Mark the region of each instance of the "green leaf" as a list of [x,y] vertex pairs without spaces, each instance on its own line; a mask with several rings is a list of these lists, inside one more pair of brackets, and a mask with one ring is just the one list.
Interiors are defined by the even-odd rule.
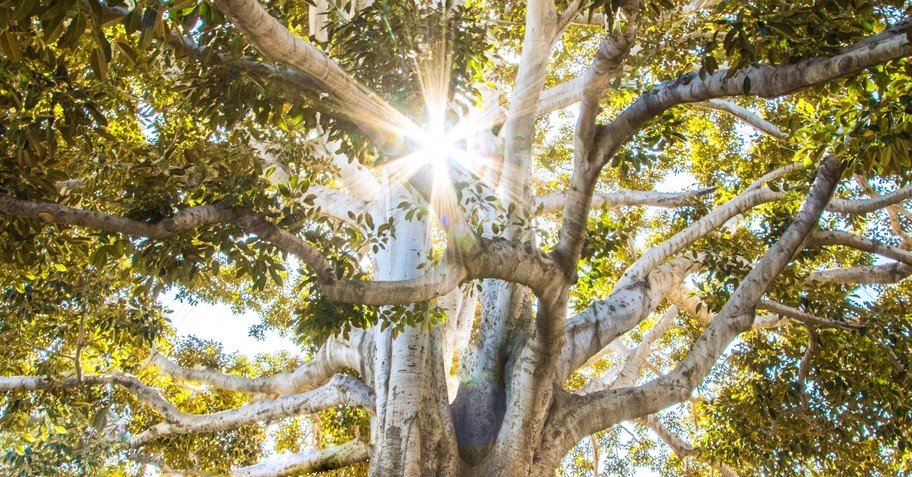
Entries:
[[8,29],[0,31],[0,47],[5,55],[9,58],[11,62],[15,64],[21,62],[21,55],[20,46],[15,34]]

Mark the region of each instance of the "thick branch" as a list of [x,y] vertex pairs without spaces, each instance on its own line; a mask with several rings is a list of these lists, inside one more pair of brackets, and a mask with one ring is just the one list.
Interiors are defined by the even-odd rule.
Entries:
[[357,159],[348,157],[339,153],[339,141],[330,141],[324,134],[318,140],[325,153],[331,157],[333,165],[341,171],[337,178],[354,198],[365,202],[369,202],[378,198],[382,189],[381,185],[368,168],[362,165]]
[[[268,477],[291,476],[342,468],[368,459],[370,455],[370,449],[368,445],[356,439],[340,445],[319,449],[308,449],[294,454],[281,454],[272,460],[246,467],[230,470],[224,474],[218,474],[230,477]],[[133,451],[128,456],[129,460],[154,466],[169,475],[194,476],[214,475],[210,472],[195,470],[173,469],[156,457]]]
[[346,375],[336,375],[325,385],[308,392],[259,401],[234,409],[206,415],[196,415],[180,412],[164,416],[167,421],[155,425],[130,439],[129,443],[130,447],[138,447],[161,437],[169,435],[221,431],[259,422],[269,421],[295,415],[308,414],[339,405],[353,405],[374,412],[374,401],[373,392],[356,378]]
[[[609,193],[595,194],[592,199],[592,207],[597,208],[601,207],[612,208],[634,206],[642,206],[671,208],[686,205],[696,197],[708,195],[715,191],[717,187],[709,187],[687,192],[667,193],[648,191],[621,191]],[[541,214],[547,214],[552,213],[562,209],[566,203],[568,191],[560,191],[537,197],[536,209],[541,208]]]
[[704,327],[711,323],[714,317],[707,304],[700,298],[686,291],[683,285],[672,288],[666,296],[669,301],[692,316]]
[[840,284],[853,284],[857,285],[870,284],[892,284],[897,283],[912,275],[912,266],[897,262],[888,264],[869,266],[860,266],[814,271],[808,277],[808,282],[824,282]]
[[236,224],[243,230],[271,243],[301,259],[322,280],[331,280],[334,273],[332,267],[315,248],[304,240],[278,227],[261,217],[235,209],[229,209],[216,205],[196,206],[179,211],[174,216],[152,223],[99,212],[71,208],[48,202],[22,200],[0,194],[0,212],[13,216],[30,219],[38,219],[45,223],[49,223],[82,226],[94,229],[136,237],[143,237],[158,240],[165,239],[199,227],[218,224]]
[[576,147],[587,150],[595,133],[594,129],[596,117],[602,111],[599,102],[612,77],[619,71],[631,48],[636,38],[639,1],[628,1],[622,6],[623,14],[627,16],[627,20],[622,27],[621,22],[617,22],[614,30],[605,35],[599,45],[596,55],[584,77],[584,83],[582,91],[579,117],[576,126]]
[[697,240],[713,231],[733,217],[760,204],[778,199],[781,195],[766,189],[755,189],[738,196],[645,253],[623,274],[607,299],[595,302],[580,314],[568,320],[566,345],[562,352],[557,379],[562,380],[615,339],[635,326],[655,308],[668,292],[679,285],[687,268],[693,266],[692,261],[681,261],[686,267],[663,279],[664,287],[658,287],[652,282],[659,277],[663,277],[669,272],[656,269],[659,265]]
[[871,199],[856,200],[834,199],[827,209],[828,211],[849,214],[863,214],[872,212],[906,200],[912,197],[912,186],[908,186],[890,193]]
[[628,20],[624,22],[618,21],[615,29],[607,34],[601,41],[596,55],[584,76],[584,83],[582,88],[580,109],[574,133],[574,158],[573,171],[566,194],[558,240],[554,253],[564,267],[564,272],[569,278],[575,271],[586,235],[587,220],[595,187],[601,168],[592,159],[593,139],[596,134],[596,119],[602,110],[599,102],[610,81],[620,70],[636,39],[637,21],[640,5],[639,1],[625,1],[620,7]]
[[113,384],[120,386],[128,391],[137,399],[167,419],[172,419],[182,414],[175,406],[163,398],[157,390],[143,383],[133,376],[123,373],[109,373],[111,374],[84,376],[80,379],[75,377],[57,381],[45,377],[33,376],[18,376],[0,377],[0,392],[45,390],[50,389],[66,389],[86,385]]
[[268,377],[252,378],[218,372],[213,370],[193,369],[181,366],[154,350],[149,361],[162,373],[174,379],[202,383],[215,388],[245,393],[273,395],[299,393],[313,389],[328,382],[336,372],[342,368],[360,369],[360,357],[356,351],[336,339],[332,339],[324,344],[311,359],[290,372],[282,372]]
[[609,374],[589,381],[577,392],[581,394],[587,394],[595,391],[612,388],[633,386],[639,378],[643,370],[648,364],[647,360],[656,341],[664,335],[672,325],[674,319],[678,314],[678,308],[672,304],[665,312],[655,325],[644,335],[642,340],[634,349],[626,349],[623,355],[623,362],[621,366],[613,369]]
[[875,254],[901,262],[907,265],[912,265],[912,253],[896,247],[884,244],[880,242],[845,232],[833,230],[829,231],[816,231],[811,237],[809,241],[809,246],[832,245],[840,245],[849,247]]
[[906,36],[910,23],[905,21],[892,28],[885,34],[877,35],[876,41],[863,41],[863,46],[853,45],[830,57],[816,57],[791,64],[751,66],[740,70],[729,77],[729,71],[722,70],[700,79],[694,72],[660,85],[642,96],[605,127],[601,128],[596,139],[600,167],[606,163],[622,145],[650,120],[673,106],[729,96],[751,95],[766,98],[773,98],[789,94],[808,87],[857,73],[867,68],[912,54],[912,49]]
[[319,49],[293,34],[267,12],[257,0],[217,0],[216,4],[244,34],[249,41],[268,59],[290,67],[312,78],[329,97],[335,108],[366,131],[373,133],[375,137],[381,137],[378,132],[408,125],[409,121],[394,108],[377,96],[358,84],[342,69]]
[[808,235],[815,229],[820,215],[829,201],[845,166],[832,159],[827,159],[822,163],[815,181],[795,220],[743,280],[731,297],[698,339],[689,353],[672,372],[647,384],[638,387],[604,391],[570,399],[559,416],[562,430],[570,432],[575,440],[621,421],[653,413],[674,403],[687,399],[729,344],[738,334],[750,328],[753,321],[755,308],[763,294],[800,248]]
[[198,227],[222,223],[238,225],[244,232],[252,234],[300,258],[317,275],[319,287],[327,299],[340,302],[379,306],[423,302],[445,295],[465,280],[476,278],[497,278],[526,285],[539,295],[553,284],[555,265],[551,257],[532,247],[501,240],[480,241],[470,254],[463,255],[453,252],[430,271],[415,279],[398,281],[368,281],[336,280],[332,267],[316,248],[303,239],[254,214],[212,205],[192,207],[178,212],[172,217],[153,223],[130,219],[110,214],[71,208],[47,202],[22,200],[0,195],[0,212],[17,217],[41,220],[46,223],[77,225],[137,237],[164,239]]
[[708,214],[666,240],[647,251],[625,273],[618,283],[641,280],[654,268],[672,256],[676,254],[699,239],[716,230],[730,219],[761,204],[779,199],[782,195],[767,189],[756,189],[741,194]]
[[355,439],[343,444],[321,449],[311,449],[292,454],[281,454],[275,460],[237,469],[231,470],[226,474],[230,477],[281,477],[299,475],[341,468],[367,460],[370,455],[370,446],[359,440]]
[[694,264],[691,260],[682,258],[672,261],[657,268],[641,279],[623,286],[619,285],[615,287],[606,299],[593,302],[582,312],[568,320],[565,343],[558,362],[556,376],[557,380],[561,382],[574,371],[605,351],[609,345],[644,319],[659,305],[669,291],[678,286]]

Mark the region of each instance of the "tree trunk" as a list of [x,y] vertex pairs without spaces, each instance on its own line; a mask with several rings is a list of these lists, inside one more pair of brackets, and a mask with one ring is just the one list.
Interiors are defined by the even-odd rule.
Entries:
[[[374,446],[370,469],[371,476],[438,476],[457,475],[459,466],[452,421],[447,398],[446,375],[443,362],[443,346],[440,328],[429,329],[418,327],[406,327],[397,333],[392,327],[376,332],[373,374],[378,416],[374,421],[371,439]],[[395,218],[397,225],[395,234],[374,259],[375,275],[379,280],[402,280],[416,277],[422,272],[416,267],[426,259],[429,246],[427,218],[405,220],[405,210],[389,208],[387,218]],[[390,308],[389,312],[420,314],[425,321],[428,313],[427,305],[415,305],[408,308]],[[407,201],[409,193],[400,189],[387,204],[398,204],[400,195]]]

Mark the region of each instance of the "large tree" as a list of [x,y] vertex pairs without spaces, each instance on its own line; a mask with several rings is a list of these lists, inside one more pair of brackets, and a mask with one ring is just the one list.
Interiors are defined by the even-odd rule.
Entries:
[[[220,0],[6,0],[0,4],[0,443],[0,472],[10,475],[122,475],[150,468],[191,474],[290,475],[337,468],[340,474],[481,476],[630,473],[645,466],[669,475],[898,474],[912,467],[912,301],[905,278],[912,274],[912,213],[907,209],[912,115],[909,9],[903,1],[542,0],[491,2]],[[225,354],[218,343],[174,336],[161,296],[222,303],[263,316],[252,335],[276,330],[300,344],[300,354]]]

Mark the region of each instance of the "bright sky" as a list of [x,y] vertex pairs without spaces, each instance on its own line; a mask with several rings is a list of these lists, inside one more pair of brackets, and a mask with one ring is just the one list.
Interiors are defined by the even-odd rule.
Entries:
[[160,300],[162,304],[172,311],[170,315],[171,323],[179,337],[190,335],[203,339],[221,342],[225,353],[239,352],[251,357],[263,353],[273,353],[284,350],[297,354],[300,350],[294,343],[272,331],[265,333],[265,339],[261,341],[249,336],[250,327],[260,322],[259,318],[254,312],[236,316],[227,305],[214,305],[203,303],[194,306],[176,300],[172,294]]

